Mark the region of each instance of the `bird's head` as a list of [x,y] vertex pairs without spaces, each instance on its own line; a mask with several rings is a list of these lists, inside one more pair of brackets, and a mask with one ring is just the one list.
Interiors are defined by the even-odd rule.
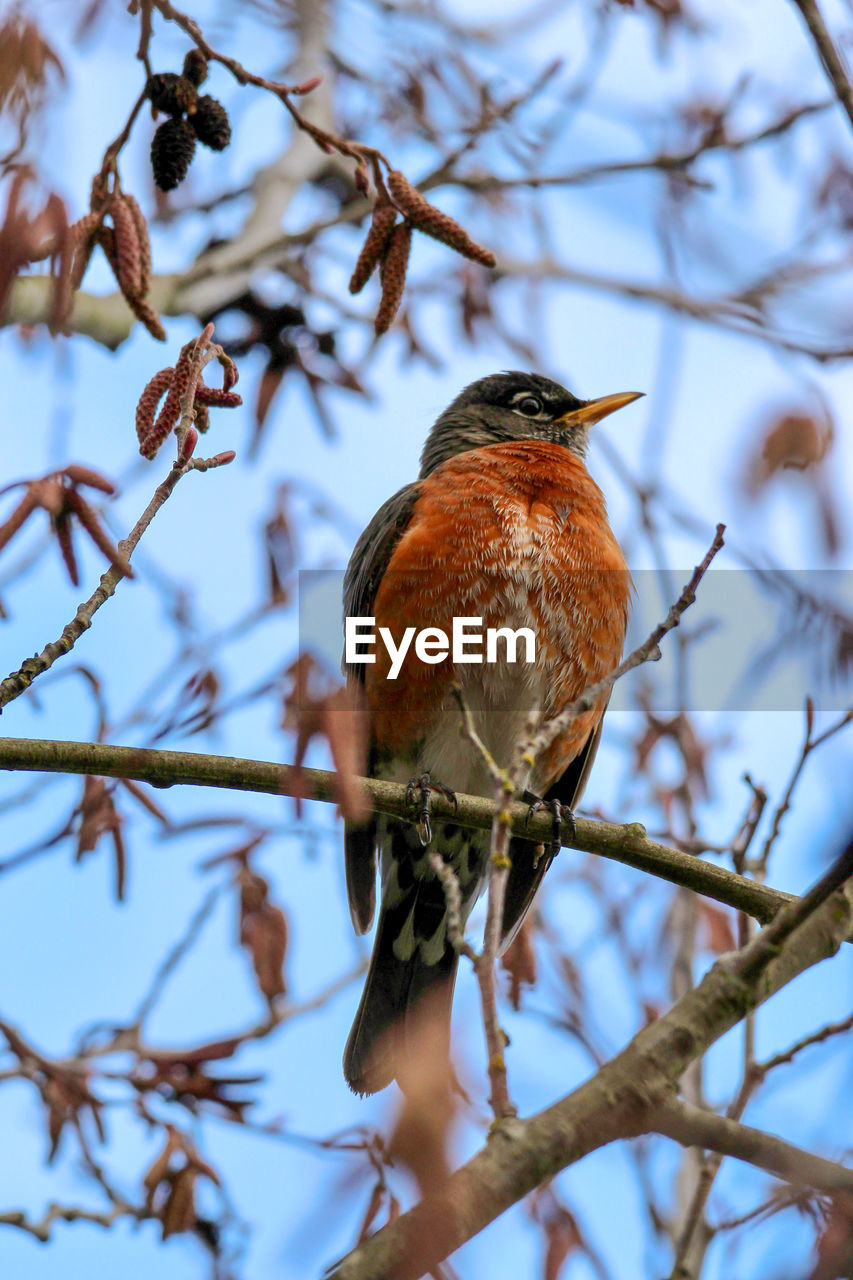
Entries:
[[636,392],[620,393],[586,401],[577,398],[559,384],[541,375],[521,372],[505,372],[483,378],[465,388],[435,422],[426,441],[421,457],[421,478],[425,477],[450,458],[458,454],[490,445],[515,441],[545,441],[561,445],[584,459],[591,426],[607,415],[639,398],[643,393]]

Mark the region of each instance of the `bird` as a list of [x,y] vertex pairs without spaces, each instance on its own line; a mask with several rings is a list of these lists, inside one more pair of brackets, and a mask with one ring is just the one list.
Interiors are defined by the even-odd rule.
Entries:
[[[490,834],[463,828],[451,820],[428,822],[429,791],[494,796],[494,783],[481,753],[460,730],[459,689],[479,735],[497,763],[506,767],[537,699],[543,716],[551,718],[619,663],[634,585],[608,519],[604,496],[585,465],[591,426],[644,394],[630,391],[583,401],[544,374],[510,371],[481,378],[465,388],[436,420],[423,446],[419,476],[384,503],[360,535],[344,576],[344,616],[386,628],[398,647],[406,628],[436,628],[450,636],[454,618],[479,618],[484,627],[529,627],[536,640],[534,661],[512,661],[500,645],[493,663],[420,660],[410,646],[394,679],[390,653],[377,642],[368,659],[343,663],[347,681],[365,702],[369,727],[368,774],[421,791],[420,823],[374,815],[361,824],[345,824],[345,872],[350,913],[357,934],[369,931],[374,917],[377,869],[382,880],[379,916],[369,968],[343,1058],[344,1076],[353,1092],[373,1095],[396,1079],[405,1092],[407,1065],[417,1052],[418,1013],[429,1006],[449,1055],[450,1013],[459,954],[448,936],[446,893],[429,857],[437,852],[457,877],[462,927],[487,881]],[[530,790],[563,817],[570,816],[580,799],[600,741],[607,694],[577,718],[536,761],[530,776]],[[513,837],[502,925],[502,950],[516,935],[557,849]]]

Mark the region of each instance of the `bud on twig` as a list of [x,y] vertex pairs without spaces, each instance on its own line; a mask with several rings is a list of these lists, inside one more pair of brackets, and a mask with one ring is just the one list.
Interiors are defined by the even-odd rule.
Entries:
[[322,81],[322,76],[315,76],[297,85],[290,88],[289,92],[294,95],[303,95],[309,93],[319,86]]
[[197,87],[201,85],[208,77],[208,62],[204,54],[198,48],[193,48],[185,55],[182,71],[184,77]]
[[198,433],[195,427],[191,427],[187,430],[177,456],[177,465],[184,466],[189,461],[192,456],[198,441]]

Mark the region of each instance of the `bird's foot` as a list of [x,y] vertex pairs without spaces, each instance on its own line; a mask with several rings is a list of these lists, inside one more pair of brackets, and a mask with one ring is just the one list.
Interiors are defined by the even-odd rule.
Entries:
[[[552,816],[552,841],[544,847],[544,855],[553,858],[558,854],[562,845],[561,835],[562,825],[565,821],[569,825],[573,843],[576,837],[576,826],[574,813],[570,807],[562,804],[558,799],[544,800],[534,796],[531,798],[531,793],[525,793],[524,798],[531,800],[526,820],[528,824],[533,815],[541,809],[548,809]],[[534,862],[534,868],[538,861],[538,857]]]
[[432,792],[437,792],[453,803],[455,813],[457,806],[457,798],[454,792],[439,782],[432,780],[429,772],[425,771],[418,777],[410,780],[406,788],[406,802],[410,805],[415,804],[415,793],[419,792],[417,832],[421,843],[424,848],[430,844],[432,837],[432,832],[429,811],[429,799]]

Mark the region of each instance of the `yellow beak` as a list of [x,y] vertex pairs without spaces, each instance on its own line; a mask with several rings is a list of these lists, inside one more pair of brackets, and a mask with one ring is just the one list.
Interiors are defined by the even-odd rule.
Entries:
[[642,397],[646,393],[636,392],[626,392],[613,394],[587,401],[579,408],[570,412],[560,419],[559,423],[566,426],[581,425],[592,425],[610,414]]

